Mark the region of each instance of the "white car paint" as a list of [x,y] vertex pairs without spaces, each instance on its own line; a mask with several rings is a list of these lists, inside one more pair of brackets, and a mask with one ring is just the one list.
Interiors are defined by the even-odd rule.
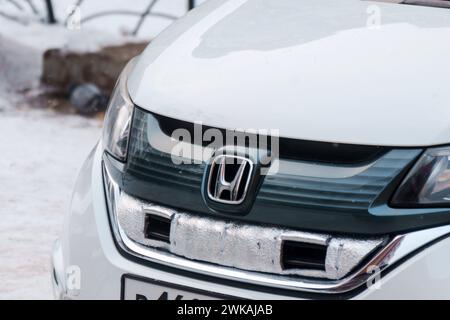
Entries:
[[[309,140],[382,145],[411,146],[433,145],[450,142],[449,109],[450,93],[446,87],[450,64],[446,58],[450,52],[450,30],[450,10],[351,0],[314,0],[308,1],[280,0],[276,2],[264,0],[211,0],[166,30],[140,57],[128,81],[129,91],[134,102],[141,107],[167,116],[190,121],[202,120],[205,124],[228,128],[278,128],[282,136]],[[64,235],[55,248],[53,264],[58,283],[55,287],[57,296],[78,299],[121,299],[122,276],[131,274],[225,295],[253,299],[290,299],[294,296],[275,290],[258,290],[243,286],[211,282],[175,272],[157,266],[145,265],[124,256],[115,244],[108,217],[102,174],[103,147],[100,142],[84,165],[76,186],[70,212],[66,218]],[[384,275],[380,284],[356,294],[355,299],[390,299],[449,298],[450,272],[448,257],[450,239],[443,238],[411,255]],[[374,29],[366,28],[367,7],[375,4],[381,9],[382,25]],[[79,289],[70,290],[66,272],[73,266],[79,267],[81,280]]]
[[[414,146],[438,145],[450,142],[450,92],[447,87],[450,77],[450,33],[450,10],[444,9],[356,0],[319,0],[303,1],[281,0],[212,0],[176,23],[160,35],[141,56],[128,83],[132,99],[140,107],[168,116],[190,121],[200,121],[216,127],[251,129],[279,129],[281,136],[309,140],[373,145]],[[381,23],[379,27],[367,27],[375,4],[379,9]]]

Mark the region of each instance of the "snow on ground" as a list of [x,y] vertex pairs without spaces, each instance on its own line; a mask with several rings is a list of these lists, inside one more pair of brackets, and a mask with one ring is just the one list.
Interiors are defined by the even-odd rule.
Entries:
[[99,120],[85,118],[77,116],[57,114],[47,110],[33,110],[27,107],[20,94],[20,89],[35,86],[38,80],[40,64],[40,53],[18,45],[0,35],[0,147],[2,151],[0,159],[0,299],[51,299],[50,255],[53,242],[61,233],[64,214],[67,210],[72,189],[79,169],[83,161],[100,136],[101,124]]
[[84,159],[99,137],[101,121],[72,116],[60,115],[43,111],[21,110],[23,111],[6,112],[0,116],[0,145],[2,149],[0,160],[0,250],[0,299],[51,299],[50,255],[53,242],[61,233],[64,214],[67,210],[72,188],[78,171]]

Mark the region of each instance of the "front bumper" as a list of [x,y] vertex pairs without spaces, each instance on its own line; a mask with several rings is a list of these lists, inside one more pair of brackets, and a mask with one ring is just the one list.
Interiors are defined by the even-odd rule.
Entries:
[[[123,275],[130,275],[176,284],[222,295],[250,299],[334,298],[377,299],[413,299],[418,298],[441,299],[450,298],[450,271],[449,264],[450,240],[445,232],[437,239],[422,239],[427,246],[399,261],[389,269],[375,285],[340,295],[321,295],[254,285],[236,281],[228,281],[204,275],[200,276],[194,273],[153,263],[145,263],[125,254],[116,246],[108,217],[102,178],[102,149],[99,145],[91,154],[82,169],[74,193],[70,212],[66,218],[63,237],[60,244],[56,245],[53,257],[55,294],[57,298],[86,299],[120,299],[121,295]],[[67,282],[74,270],[79,270],[79,279],[74,279],[78,286],[68,289]]]

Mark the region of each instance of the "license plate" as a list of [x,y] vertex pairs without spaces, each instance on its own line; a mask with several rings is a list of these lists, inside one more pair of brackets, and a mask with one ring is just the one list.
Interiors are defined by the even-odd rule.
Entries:
[[133,276],[125,275],[122,279],[122,300],[211,300],[230,299],[230,297],[223,296],[219,294],[178,285],[156,280],[142,278]]

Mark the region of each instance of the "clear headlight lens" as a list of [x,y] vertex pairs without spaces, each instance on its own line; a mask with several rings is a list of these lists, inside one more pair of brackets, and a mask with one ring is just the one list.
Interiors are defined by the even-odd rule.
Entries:
[[127,87],[127,82],[128,76],[134,64],[134,60],[131,60],[121,73],[114,90],[109,103],[105,118],[103,130],[103,145],[106,151],[118,160],[122,161],[126,160],[131,123],[134,105],[130,99]]
[[403,182],[394,196],[392,202],[393,206],[416,207],[445,207],[450,206],[450,147],[429,149],[424,153]]

